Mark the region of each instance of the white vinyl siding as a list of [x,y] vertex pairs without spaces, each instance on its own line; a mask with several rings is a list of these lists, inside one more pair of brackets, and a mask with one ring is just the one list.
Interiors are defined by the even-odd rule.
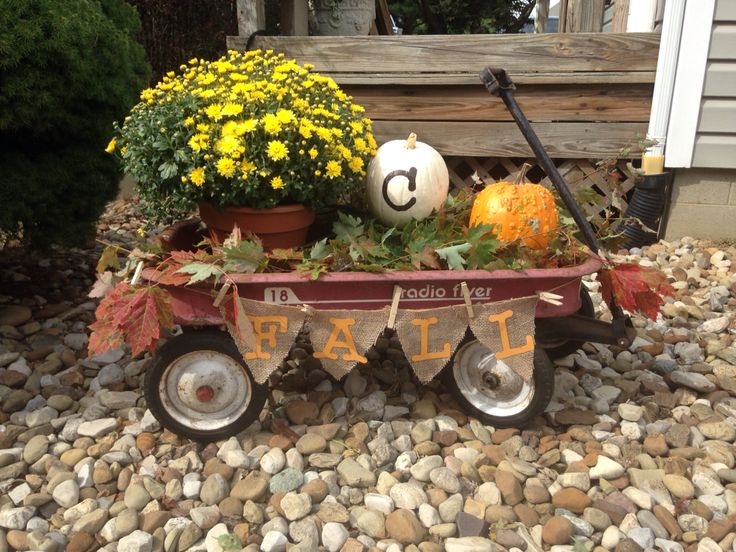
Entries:
[[714,18],[699,117],[692,162],[692,167],[723,168],[736,168],[736,0],[716,0]]

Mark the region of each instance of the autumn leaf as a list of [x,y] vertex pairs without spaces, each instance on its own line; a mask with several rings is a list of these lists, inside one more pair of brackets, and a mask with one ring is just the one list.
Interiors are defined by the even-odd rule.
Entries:
[[119,271],[121,267],[117,254],[118,248],[111,244],[104,248],[96,267],[96,272],[99,274],[104,272],[108,268],[112,268]]
[[169,293],[164,289],[153,286],[132,286],[126,282],[121,282],[101,301],[96,311],[96,322],[90,325],[92,332],[88,349],[91,355],[102,353],[110,349],[119,347],[124,343],[129,344],[133,357],[146,350],[154,352],[158,342],[161,328],[173,329],[174,323]]
[[276,417],[271,420],[271,431],[276,434],[278,434],[290,440],[294,445],[299,440],[301,436],[292,430],[286,423]]
[[601,292],[604,300],[610,307],[612,299],[622,308],[630,312],[640,312],[655,321],[661,306],[664,302],[663,296],[674,296],[674,290],[667,282],[666,276],[658,270],[652,268],[630,263],[621,263],[602,269],[599,273],[599,280],[601,284]]
[[264,267],[267,261],[262,244],[259,240],[243,240],[229,246],[223,245],[222,251],[225,261],[223,268],[226,272],[234,272],[253,273]]
[[436,252],[439,257],[447,262],[448,267],[452,270],[464,270],[466,262],[462,255],[468,251],[471,248],[471,244],[467,243],[436,249]]
[[214,264],[198,262],[192,262],[192,263],[182,266],[175,272],[182,273],[191,275],[188,281],[188,285],[194,284],[198,282],[205,281],[212,277],[214,277],[216,281],[222,273],[221,269]]
[[88,297],[93,298],[102,298],[114,289],[113,280],[114,274],[110,271],[106,271],[97,275],[97,278],[91,290],[88,294]]

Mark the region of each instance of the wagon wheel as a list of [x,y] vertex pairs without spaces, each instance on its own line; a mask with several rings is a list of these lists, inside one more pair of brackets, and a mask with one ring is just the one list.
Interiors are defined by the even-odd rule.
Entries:
[[[553,360],[562,358],[577,351],[586,342],[578,340],[559,340],[541,341],[537,338],[536,345],[546,351],[547,355]],[[575,314],[595,318],[595,310],[593,302],[586,288],[581,285],[580,294],[581,306]]]
[[459,404],[470,414],[486,424],[496,427],[521,427],[543,412],[551,399],[554,387],[554,367],[543,349],[536,347],[534,353],[534,368],[532,381],[526,382],[502,360],[498,360],[493,352],[474,338],[471,334],[460,346],[443,372],[443,377]]
[[198,441],[210,442],[234,435],[246,428],[258,418],[267,398],[267,386],[257,384],[231,338],[226,332],[209,329],[190,331],[171,339],[157,351],[152,366],[146,371],[144,392],[148,406],[162,425],[178,435]]

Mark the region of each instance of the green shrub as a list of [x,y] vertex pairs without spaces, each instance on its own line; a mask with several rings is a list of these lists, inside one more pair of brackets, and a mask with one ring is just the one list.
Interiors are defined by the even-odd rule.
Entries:
[[133,39],[140,25],[135,9],[123,0],[0,0],[0,169],[0,231],[12,234],[22,231],[23,237],[35,245],[44,245],[51,242],[80,242],[92,235],[95,221],[108,200],[115,196],[120,175],[115,160],[103,151],[112,134],[112,122],[119,119],[136,103],[139,91],[145,87],[149,71],[143,48]]

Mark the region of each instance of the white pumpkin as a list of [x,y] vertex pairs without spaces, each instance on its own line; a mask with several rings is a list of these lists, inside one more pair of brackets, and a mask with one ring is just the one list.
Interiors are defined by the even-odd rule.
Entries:
[[443,205],[447,197],[449,189],[449,176],[447,167],[441,155],[432,147],[416,140],[416,134],[411,133],[407,140],[393,140],[382,145],[368,166],[367,175],[367,193],[370,210],[380,221],[389,226],[402,226],[414,219],[421,220]]

